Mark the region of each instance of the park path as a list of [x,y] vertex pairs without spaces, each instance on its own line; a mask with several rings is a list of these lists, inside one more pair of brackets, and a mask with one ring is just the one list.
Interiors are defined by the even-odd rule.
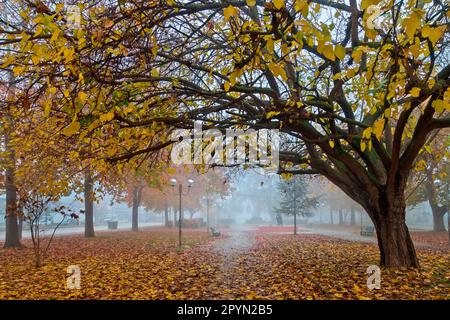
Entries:
[[240,295],[242,286],[243,278],[239,271],[240,264],[245,263],[247,256],[247,254],[252,248],[255,243],[254,235],[252,233],[256,228],[245,226],[234,226],[225,230],[225,236],[212,242],[212,249],[219,258],[220,256],[220,266],[215,279],[212,281],[215,283],[213,292],[208,292],[204,298],[205,299],[215,299],[220,298],[233,299]]
[[225,272],[235,267],[237,259],[241,256],[245,254],[254,245],[254,240],[250,233],[252,231],[257,229],[253,228],[244,226],[237,226],[230,229],[228,229],[226,233],[228,235],[222,239],[215,241],[213,246],[214,250],[218,253],[223,257],[224,261],[222,268]]

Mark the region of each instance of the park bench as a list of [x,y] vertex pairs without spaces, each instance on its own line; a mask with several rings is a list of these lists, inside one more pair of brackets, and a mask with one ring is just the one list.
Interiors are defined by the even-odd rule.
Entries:
[[362,227],[361,233],[360,231],[361,236],[374,236],[374,227],[372,226],[366,226]]
[[211,233],[212,236],[215,237],[220,237],[221,235],[221,233],[220,232],[215,230],[216,229],[211,227],[210,229]]

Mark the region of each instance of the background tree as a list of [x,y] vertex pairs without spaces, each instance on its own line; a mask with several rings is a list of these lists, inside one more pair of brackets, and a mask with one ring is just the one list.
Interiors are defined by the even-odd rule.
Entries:
[[[51,204],[56,199],[52,196],[41,195],[35,190],[30,190],[25,192],[22,190],[18,204],[18,211],[22,219],[29,224],[36,267],[40,268],[43,264],[53,239],[57,230],[66,219],[73,219],[78,221],[80,212],[75,212],[71,209],[65,206],[61,206],[50,208]],[[50,212],[60,214],[61,219],[51,231],[50,236],[46,236],[44,233],[49,230],[44,230],[41,226],[42,218]]]
[[449,147],[450,145],[449,130],[441,130],[441,132],[436,132],[436,138],[430,143],[425,146],[418,158],[415,164],[415,168],[416,174],[410,178],[407,193],[407,204],[413,207],[425,201],[429,202],[433,218],[433,230],[437,232],[446,231],[443,218],[448,211],[448,205],[449,197],[448,193],[450,181],[450,163],[449,165],[450,154]]
[[308,193],[307,180],[297,175],[289,180],[283,180],[279,182],[278,187],[281,197],[279,206],[274,209],[276,213],[294,216],[294,234],[297,235],[297,216],[300,215],[306,217],[312,216],[313,214],[312,209],[319,207],[319,197],[308,197]]

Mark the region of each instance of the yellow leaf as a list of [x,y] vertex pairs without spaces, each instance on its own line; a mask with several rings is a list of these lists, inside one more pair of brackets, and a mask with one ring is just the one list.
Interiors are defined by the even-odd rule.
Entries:
[[275,7],[275,8],[280,9],[284,7],[285,5],[285,4],[284,0],[274,0],[273,3]]
[[224,9],[224,16],[226,21],[227,21],[232,17],[236,17],[238,14],[238,10],[234,7],[231,5],[228,6],[228,7]]
[[159,77],[159,70],[157,69],[152,69],[151,73],[152,77]]
[[448,109],[448,107],[450,104],[450,103],[447,103],[447,108],[446,107],[446,105],[443,100],[439,99],[432,101],[432,106],[435,110],[436,112],[440,113],[444,111],[445,110],[443,109]]
[[343,60],[345,57],[346,51],[344,47],[340,45],[336,45],[335,50],[335,54],[338,59]]
[[445,31],[447,27],[446,26],[432,27],[431,27],[427,25],[422,30],[422,36],[430,39],[434,46],[440,38],[441,38]]
[[308,14],[308,8],[309,10],[308,1],[306,0],[296,0],[295,3],[295,9],[296,11],[300,11],[305,18]]
[[361,141],[360,148],[361,146],[361,151],[364,152],[365,151],[367,146],[365,142],[363,141]]
[[25,68],[24,66],[16,66],[18,67],[14,67],[13,70],[14,76],[16,76],[16,77],[21,75],[24,72]]
[[383,132],[385,123],[385,119],[383,118],[381,118],[376,121],[374,125],[374,129],[373,131],[377,139],[380,140]]
[[361,6],[361,10],[363,10],[367,8],[372,5],[376,5],[380,2],[382,1],[380,0],[362,0],[361,3],[360,8]]
[[404,20],[405,30],[406,35],[410,38],[413,38],[416,31],[420,26],[420,18],[416,12],[412,12],[410,16]]
[[226,81],[224,85],[224,89],[227,93],[230,89],[231,85],[228,81],[227,82]]
[[86,102],[87,98],[87,94],[81,91],[81,92],[78,93],[78,97],[82,103]]
[[415,87],[410,90],[410,95],[413,97],[419,97],[421,89],[417,87]]
[[335,56],[333,48],[334,47],[330,44],[324,44],[324,42],[322,41],[320,41],[316,50],[328,59],[333,61],[335,60]]
[[51,109],[51,102],[52,101],[48,100],[45,102],[44,109],[44,116],[47,117],[49,116]]
[[73,122],[67,127],[62,131],[63,134],[67,136],[72,136],[78,132],[80,128],[80,123],[76,121],[74,122]]
[[332,148],[336,147],[335,146],[335,144],[333,140],[331,140],[330,139],[329,144],[331,147]]
[[114,119],[115,115],[114,111],[112,109],[111,111],[105,114],[100,115],[100,121],[103,122],[108,122]]
[[53,33],[51,38],[50,41],[54,41],[58,38],[61,31],[60,29],[56,29]]
[[290,180],[293,176],[293,174],[289,173],[281,173],[281,176],[283,180]]
[[256,0],[246,0],[247,5],[250,6],[255,6],[256,4]]
[[168,174],[172,175],[176,173],[176,169],[174,168],[167,168],[166,171]]
[[275,111],[271,111],[270,113],[269,111],[266,115],[266,119],[270,119],[280,114],[280,112]]

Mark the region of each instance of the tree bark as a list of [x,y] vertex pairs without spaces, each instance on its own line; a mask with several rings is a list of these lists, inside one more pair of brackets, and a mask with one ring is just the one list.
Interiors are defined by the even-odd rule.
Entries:
[[142,194],[142,187],[140,186],[136,186],[138,187],[134,187],[133,192],[132,214],[132,231],[138,231],[138,215],[139,207],[141,202]]
[[375,226],[380,253],[380,265],[385,267],[396,268],[406,267],[418,268],[419,264],[414,246],[406,222],[406,207],[403,195],[399,196],[388,195],[381,199],[379,207],[384,211],[368,211],[369,214],[373,221]]
[[87,169],[85,173],[84,187],[84,191],[85,213],[85,237],[95,237],[94,227],[93,196],[93,180],[90,172]]

